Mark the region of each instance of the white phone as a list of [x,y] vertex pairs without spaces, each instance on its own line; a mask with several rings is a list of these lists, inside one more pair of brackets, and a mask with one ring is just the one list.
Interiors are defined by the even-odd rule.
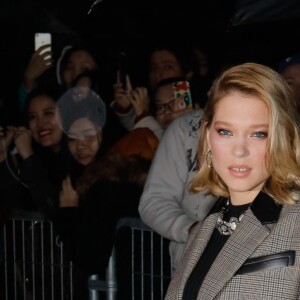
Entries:
[[[34,41],[35,45],[35,51],[41,47],[41,46],[45,45],[49,45],[49,49],[48,47],[41,52],[42,55],[44,52],[51,51],[51,34],[49,33],[35,33],[35,37]],[[50,54],[49,56],[46,56],[45,59],[47,60],[51,58]]]

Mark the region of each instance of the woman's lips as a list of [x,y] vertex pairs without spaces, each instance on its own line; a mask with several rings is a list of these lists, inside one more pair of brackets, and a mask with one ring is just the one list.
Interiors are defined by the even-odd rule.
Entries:
[[42,130],[38,132],[39,137],[43,137],[49,135],[51,132],[51,130],[49,129],[45,130]]
[[246,166],[233,166],[228,168],[231,174],[238,177],[245,177],[249,175],[251,171],[251,168],[250,168]]

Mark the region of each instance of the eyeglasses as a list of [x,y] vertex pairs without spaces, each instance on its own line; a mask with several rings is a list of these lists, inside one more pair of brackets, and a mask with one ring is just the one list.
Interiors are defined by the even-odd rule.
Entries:
[[159,103],[159,101],[157,101],[156,106],[156,115],[161,115],[166,113],[170,113],[186,109],[186,96],[187,94],[185,93],[176,98],[174,97],[166,103]]
[[171,100],[166,103],[157,103],[156,106],[156,114],[159,115],[164,114],[166,112],[172,112],[174,110],[175,100],[177,99],[173,98]]

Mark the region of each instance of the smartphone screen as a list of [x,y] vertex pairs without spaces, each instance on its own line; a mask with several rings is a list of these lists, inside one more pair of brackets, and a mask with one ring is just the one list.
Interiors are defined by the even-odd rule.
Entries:
[[[34,43],[35,51],[39,49],[40,47],[45,45],[49,45],[49,49],[48,47],[44,49],[41,53],[42,54],[46,52],[51,52],[51,34],[49,33],[35,33]],[[51,58],[50,54],[49,56],[46,56],[45,59],[49,59]]]
[[185,110],[189,109],[193,109],[191,93],[190,89],[190,85],[188,81],[178,81],[173,83],[174,96],[175,100],[175,111]]

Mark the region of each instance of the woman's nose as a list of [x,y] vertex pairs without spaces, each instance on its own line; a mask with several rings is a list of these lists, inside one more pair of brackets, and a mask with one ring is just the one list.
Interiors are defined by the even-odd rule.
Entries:
[[47,124],[47,118],[43,116],[41,116],[37,118],[37,125],[39,126],[43,126],[46,122]]
[[71,79],[73,83],[75,79],[82,73],[82,69],[80,67],[76,66],[74,66],[73,70],[72,68]]
[[81,148],[85,147],[85,140],[83,139],[77,139],[76,142],[76,146],[77,148]]
[[164,114],[171,114],[172,112],[172,107],[167,103],[166,102],[164,109]]
[[243,157],[248,155],[249,153],[249,151],[247,143],[244,139],[238,139],[233,146],[232,151],[234,156],[239,157]]

